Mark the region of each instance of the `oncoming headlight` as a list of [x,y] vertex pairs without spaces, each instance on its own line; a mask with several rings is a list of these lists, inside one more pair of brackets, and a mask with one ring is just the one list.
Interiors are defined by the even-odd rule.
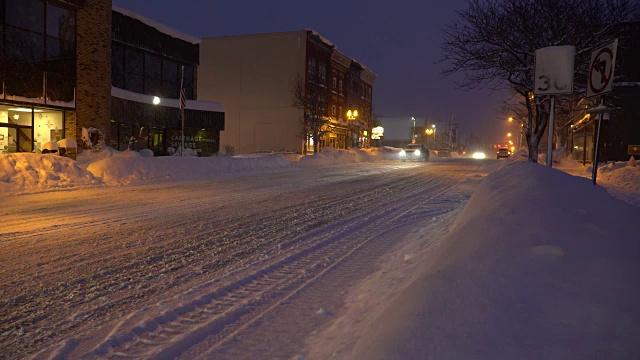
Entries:
[[421,154],[420,150],[415,150],[415,155],[418,156]]
[[406,156],[406,154],[405,150],[401,150],[399,154],[401,156]]
[[485,159],[486,157],[486,155],[484,153],[480,152],[476,152],[474,153],[473,153],[472,157],[475,159]]

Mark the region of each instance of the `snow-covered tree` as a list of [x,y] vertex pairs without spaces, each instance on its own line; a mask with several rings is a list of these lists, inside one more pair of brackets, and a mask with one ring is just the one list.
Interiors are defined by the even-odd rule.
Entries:
[[550,111],[550,96],[533,97],[535,62],[534,51],[549,46],[572,45],[576,48],[574,90],[579,94],[586,92],[586,80],[590,53],[593,49],[610,41],[624,31],[624,23],[638,19],[638,0],[468,0],[468,8],[458,12],[459,19],[443,31],[443,62],[448,64],[442,73],[446,75],[462,72],[467,76],[457,85],[468,88],[489,87],[493,89],[510,89],[517,95],[524,120],[524,132],[529,152],[530,161],[537,162],[538,146],[548,122]]

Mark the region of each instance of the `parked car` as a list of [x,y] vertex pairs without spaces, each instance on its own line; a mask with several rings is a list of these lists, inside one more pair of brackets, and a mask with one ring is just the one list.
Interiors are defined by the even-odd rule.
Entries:
[[450,158],[451,156],[450,150],[447,148],[442,148],[437,151],[438,158]]
[[499,148],[497,152],[497,159],[510,157],[511,153],[511,151],[507,148]]
[[404,149],[400,151],[399,156],[404,161],[408,160],[429,161],[429,150],[422,144],[407,144]]

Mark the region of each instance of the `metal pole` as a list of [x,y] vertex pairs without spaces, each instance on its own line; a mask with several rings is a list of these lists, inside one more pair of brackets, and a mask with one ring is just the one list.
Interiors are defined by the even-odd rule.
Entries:
[[597,172],[598,162],[599,148],[601,129],[602,118],[603,114],[599,114],[598,117],[597,129],[595,146],[594,153],[594,157],[592,165],[592,179],[594,186],[596,183]]
[[[185,108],[180,105],[179,105],[181,109],[181,143],[180,156],[184,156],[184,142],[185,138],[184,129],[184,109]],[[181,84],[180,89],[179,100],[181,103],[182,99],[182,96],[184,76],[184,66],[181,66]]]
[[555,102],[555,96],[551,95],[550,115],[548,137],[548,144],[547,165],[552,168],[553,156],[553,146],[554,124]]

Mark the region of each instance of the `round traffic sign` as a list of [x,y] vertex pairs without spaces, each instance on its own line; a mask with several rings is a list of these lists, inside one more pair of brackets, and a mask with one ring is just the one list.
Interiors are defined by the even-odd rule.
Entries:
[[612,80],[613,68],[613,52],[610,48],[606,47],[600,50],[594,58],[591,64],[589,72],[589,86],[591,91],[595,94],[599,94],[606,89]]

